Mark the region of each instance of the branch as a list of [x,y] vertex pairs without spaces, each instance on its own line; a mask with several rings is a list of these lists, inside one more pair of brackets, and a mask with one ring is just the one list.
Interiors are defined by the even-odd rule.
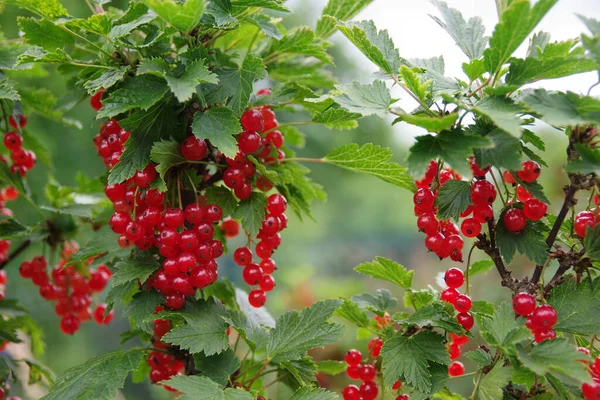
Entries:
[[[550,232],[547,237],[546,242],[548,248],[551,248],[555,241],[559,231],[563,223],[570,208],[575,205],[576,201],[574,198],[577,188],[571,183],[566,189],[566,195],[560,211]],[[536,265],[535,270],[532,276],[531,281],[532,285],[536,285],[539,281],[544,268],[543,265]]]
[[489,237],[489,241],[484,233],[477,236],[479,240],[475,243],[476,247],[482,250],[491,258],[495,265],[498,272],[502,279],[502,286],[508,287],[515,291],[519,282],[514,278],[512,276],[512,271],[507,269],[501,256],[499,250],[496,246],[495,235],[494,230],[495,224],[494,220],[488,221]]
[[31,240],[26,240],[7,257],[7,259],[0,263],[0,271],[4,268],[17,257],[21,253],[29,247],[31,243]]

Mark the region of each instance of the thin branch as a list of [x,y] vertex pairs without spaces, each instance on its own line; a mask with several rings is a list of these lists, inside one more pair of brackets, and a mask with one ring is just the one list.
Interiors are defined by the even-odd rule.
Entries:
[[478,235],[478,241],[475,243],[476,247],[482,250],[491,258],[495,265],[498,272],[502,279],[502,286],[508,287],[514,290],[518,282],[516,279],[512,278],[512,272],[507,269],[496,245],[495,235],[494,231],[495,225],[494,219],[488,221],[489,239],[483,234]]
[[17,248],[12,252],[9,255],[6,260],[0,263],[0,271],[4,268],[24,251],[31,245],[31,240],[26,240]]

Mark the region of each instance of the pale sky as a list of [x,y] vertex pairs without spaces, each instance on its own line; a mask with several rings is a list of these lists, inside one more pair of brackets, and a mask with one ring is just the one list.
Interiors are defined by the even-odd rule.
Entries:
[[[378,29],[387,29],[402,57],[409,59],[414,58],[426,58],[443,55],[446,67],[446,76],[456,76],[465,79],[460,65],[468,60],[449,35],[434,21],[430,18],[429,14],[440,16],[436,8],[427,0],[376,0],[353,19],[357,20],[373,19]],[[580,14],[600,20],[600,0],[559,0],[534,31],[542,30],[551,33],[551,41],[563,40],[577,37],[586,30],[575,14]],[[490,36],[497,21],[497,14],[494,0],[445,0],[448,5],[461,11],[465,19],[480,15],[486,28],[486,35]],[[530,87],[543,87],[555,90],[568,90],[580,93],[586,93],[588,89],[597,79],[597,74],[593,72],[565,78],[545,81],[530,85]],[[339,32],[331,38],[337,44],[346,44],[349,51],[354,52],[358,67],[364,70],[366,76],[378,70],[376,67],[357,50]],[[393,92],[393,97],[400,97],[401,101],[396,104],[410,112],[416,105],[403,91]],[[411,129],[408,133],[406,123],[396,124],[397,130],[402,130],[404,139],[424,132],[418,128]],[[522,47],[516,52],[517,56],[524,57],[528,44],[527,40]],[[327,0],[315,0],[316,10],[321,10]],[[592,91],[591,95],[600,96],[600,85]],[[293,8],[301,0],[294,0],[287,3]]]

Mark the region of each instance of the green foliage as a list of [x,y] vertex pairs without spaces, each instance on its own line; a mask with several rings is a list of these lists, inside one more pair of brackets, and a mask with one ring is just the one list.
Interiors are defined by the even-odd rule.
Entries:
[[164,383],[170,387],[176,389],[183,394],[179,399],[186,400],[251,400],[254,398],[247,392],[239,389],[231,388],[223,389],[221,385],[204,376],[175,376]]
[[507,303],[503,302],[497,307],[493,316],[488,316],[480,315],[477,319],[481,329],[481,337],[490,345],[502,349],[507,349],[516,344],[528,339],[531,333],[525,328],[523,319],[515,319],[512,307]]
[[401,265],[383,257],[378,257],[372,262],[364,263],[356,267],[355,271],[365,275],[368,275],[375,279],[385,280],[395,284],[406,290],[411,289],[412,285],[412,278],[415,271],[409,271]]
[[168,23],[178,29],[184,32],[188,32],[195,28],[203,14],[205,6],[205,0],[185,0],[184,4],[171,0],[143,0],[141,1]]
[[224,107],[214,107],[205,111],[196,113],[192,126],[192,130],[197,137],[210,140],[213,145],[215,146],[228,157],[234,158],[238,150],[236,139],[232,136],[241,133],[242,129],[241,125],[231,109]]
[[181,154],[179,147],[180,147],[179,143],[173,140],[160,140],[162,141],[155,142],[150,153],[150,158],[152,162],[156,163],[155,169],[159,175],[160,182],[156,185],[159,191],[163,192],[167,190],[166,174],[169,169],[175,166],[185,163],[186,159]]
[[523,230],[516,232],[509,231],[504,224],[504,211],[498,218],[498,224],[495,229],[497,245],[503,258],[508,262],[511,262],[514,256],[517,251],[537,264],[544,264],[549,254],[548,247],[545,242],[545,238],[544,233],[549,230],[542,222],[529,220]]
[[[336,20],[343,21],[347,21],[355,16],[364,8],[370,4],[374,0],[330,0],[322,11],[323,17],[318,21],[316,29],[316,35],[322,38],[326,38],[332,35],[336,29]],[[328,18],[325,16],[330,16],[334,18]]]
[[241,219],[248,232],[253,235],[257,234],[260,228],[265,215],[266,199],[263,193],[254,192],[249,199],[241,201],[231,216],[236,219]]
[[466,272],[465,275],[469,276],[469,278],[479,274],[486,273],[493,268],[494,264],[495,263],[491,260],[481,260],[474,262]]
[[559,92],[552,93],[542,89],[535,89],[533,93],[529,93],[523,96],[522,101],[532,110],[545,122],[552,125],[574,125],[590,123],[593,124],[600,121],[600,100],[589,96],[583,96],[570,92],[563,93]]
[[150,255],[144,252],[136,251],[130,258],[126,258],[116,263],[114,267],[117,270],[112,278],[112,284],[116,286],[124,284],[132,281],[137,282],[137,281],[144,282],[160,267],[159,263]]
[[456,180],[448,180],[440,189],[436,198],[436,205],[438,208],[438,217],[443,220],[451,218],[458,221],[461,213],[466,210],[471,203],[471,185],[469,182]]
[[597,279],[591,281],[587,278],[578,285],[573,278],[567,278],[563,284],[558,286],[551,292],[551,296],[549,302],[556,310],[558,314],[558,321],[554,328],[556,331],[576,334],[589,335],[594,335],[600,333],[600,319],[597,314],[593,311],[600,303],[600,281]]
[[138,109],[147,110],[161,100],[167,92],[168,88],[165,82],[161,79],[151,75],[140,75],[127,80],[119,89],[111,93],[108,98],[103,100],[103,107],[98,113],[97,118],[101,118],[112,117],[130,110],[140,108]]
[[373,115],[377,115],[384,117],[387,115],[392,101],[389,91],[383,81],[377,80],[370,85],[353,82],[350,84],[342,84],[336,85],[337,91],[331,93],[331,97],[343,108],[353,113],[358,113],[364,116]]
[[503,367],[498,364],[487,373],[482,379],[476,393],[478,399],[485,400],[494,400],[500,398],[502,398],[503,394],[502,388],[507,385],[512,375],[513,371],[513,367]]

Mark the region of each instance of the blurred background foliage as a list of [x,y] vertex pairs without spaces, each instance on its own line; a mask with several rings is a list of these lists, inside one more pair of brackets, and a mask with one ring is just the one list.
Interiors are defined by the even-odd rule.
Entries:
[[[311,164],[313,178],[324,186],[328,193],[328,202],[314,204],[314,220],[300,221],[292,215],[275,259],[279,269],[276,274],[277,286],[268,303],[269,311],[275,316],[288,309],[300,309],[319,299],[353,295],[386,286],[353,273],[353,267],[381,255],[390,258],[415,271],[414,288],[425,288],[430,285],[438,289],[439,274],[454,263],[450,261],[441,262],[432,254],[428,254],[423,244],[424,236],[417,232],[411,193],[368,176],[359,175],[327,165]],[[62,185],[75,185],[78,172],[90,177],[100,176],[106,171],[91,142],[99,127],[87,99],[65,97],[70,84],[53,67],[10,74],[22,85],[49,89],[64,103],[81,100],[67,115],[82,122],[83,129],[68,127],[37,117],[30,118],[29,131],[35,134],[51,153],[52,167],[40,164],[27,176],[34,198],[43,201],[44,188],[50,176]],[[58,320],[49,303],[41,299],[32,283],[19,278],[18,265],[22,260],[31,258],[44,251],[38,246],[32,248],[7,269],[9,275],[8,298],[17,297],[44,330],[47,349],[41,360],[58,374],[95,356],[120,347],[120,333],[128,330],[128,322],[117,315],[111,326],[99,326],[93,323],[83,324],[81,329],[73,338],[61,334]],[[389,122],[374,118],[361,119],[359,128],[352,131],[332,131],[322,127],[301,128],[307,136],[306,148],[298,150],[298,157],[319,157],[338,146],[349,142],[364,143],[371,142],[392,148],[395,160],[404,164],[410,140],[402,126],[392,128]],[[550,197],[556,201],[549,210],[557,212],[565,176],[560,167],[566,158],[564,151],[567,141],[562,134],[548,127],[537,129],[548,145],[544,157],[553,168],[543,170],[541,181]],[[365,80],[364,72],[359,65],[368,61],[362,58],[347,59],[347,43],[336,34],[331,50],[336,66],[331,70],[340,81]],[[471,295],[476,300],[486,300],[494,303],[509,299],[509,293],[500,287],[494,270],[487,275],[473,278]],[[353,347],[365,351],[369,339],[358,340],[355,329],[348,329],[342,341],[314,354],[316,359],[330,358],[341,360],[345,351]],[[303,0],[292,3],[297,12],[292,15],[280,15],[287,26],[301,24],[314,25],[320,10],[314,1]],[[150,385],[147,378],[145,384],[133,385],[130,380],[122,393],[125,399],[166,399],[172,396],[161,388]],[[13,6],[4,10],[0,16],[0,23],[6,39],[18,38],[18,28],[15,21],[19,13]],[[239,267],[235,266],[230,255],[219,259],[220,274],[243,286]],[[35,222],[36,215],[27,204],[19,201],[10,205],[18,219],[25,223]],[[83,0],[61,0],[73,16],[86,16],[91,13]],[[513,269],[516,275],[531,273],[532,263],[522,258],[514,260]],[[348,382],[343,374],[334,378],[324,377],[323,383],[338,391]],[[302,120],[303,116],[279,113],[279,121]],[[388,285],[394,296],[399,298],[398,311],[403,308],[402,293]],[[284,399],[290,396],[284,391],[271,393],[271,398]],[[126,7],[127,1],[113,0],[111,6]],[[453,388],[462,392],[459,379]],[[432,56],[436,54],[444,49],[432,49]],[[465,387],[470,386],[469,378],[464,378]],[[469,350],[477,346],[476,342],[470,342]],[[31,398],[17,389],[24,399]],[[475,251],[474,260],[482,256]],[[129,341],[128,346],[141,344]]]

